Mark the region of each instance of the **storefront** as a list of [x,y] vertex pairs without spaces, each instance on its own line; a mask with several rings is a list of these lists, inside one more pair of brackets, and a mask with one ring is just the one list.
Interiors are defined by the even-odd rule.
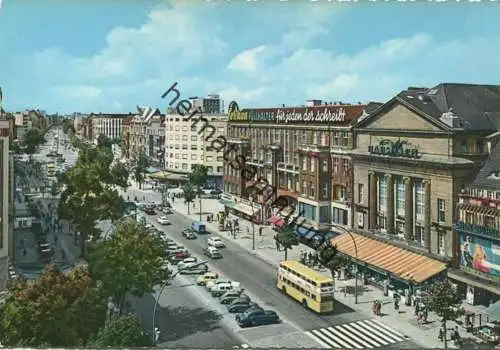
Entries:
[[430,283],[445,276],[447,267],[445,263],[431,258],[408,251],[402,248],[355,233],[349,234],[342,234],[331,239],[331,243],[336,246],[339,253],[349,258],[352,263],[365,280],[378,287],[385,290],[390,294],[396,292],[401,295],[408,295],[419,290],[425,290]]

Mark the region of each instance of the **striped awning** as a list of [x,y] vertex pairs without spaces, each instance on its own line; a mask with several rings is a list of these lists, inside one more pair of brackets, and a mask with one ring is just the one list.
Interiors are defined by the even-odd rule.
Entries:
[[459,210],[462,210],[468,212],[481,214],[490,215],[498,215],[500,214],[500,210],[495,207],[484,205],[464,204],[459,205]]
[[[447,269],[445,264],[439,261],[408,251],[404,249],[357,234],[351,232],[351,235],[347,234],[340,235],[331,239],[331,243],[337,247],[338,251],[381,270],[388,272],[400,279],[421,283]],[[357,258],[355,251],[354,242],[356,243],[357,251]]]

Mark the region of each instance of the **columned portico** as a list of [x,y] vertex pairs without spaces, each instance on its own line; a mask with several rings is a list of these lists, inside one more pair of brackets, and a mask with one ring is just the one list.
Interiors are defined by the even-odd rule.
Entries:
[[369,174],[369,229],[371,230],[376,229],[377,225],[377,217],[378,213],[377,202],[377,185],[378,187],[377,179],[377,175],[375,172],[371,171]]
[[431,184],[429,180],[423,181],[424,189],[425,204],[424,206],[425,210],[424,219],[424,247],[430,251],[431,245]]
[[387,187],[387,233],[390,234],[394,234],[394,215],[395,211],[394,204],[394,189],[393,176],[392,174],[388,174],[386,175]]
[[413,199],[413,181],[411,177],[404,177],[405,193],[405,229],[404,234],[407,241],[413,240],[414,236],[413,229],[414,222],[413,218],[414,216]]

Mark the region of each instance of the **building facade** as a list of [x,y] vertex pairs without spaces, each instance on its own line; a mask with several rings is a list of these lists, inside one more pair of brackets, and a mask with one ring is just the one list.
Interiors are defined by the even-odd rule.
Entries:
[[128,149],[129,157],[134,157],[140,152],[144,152],[149,158],[153,165],[161,168],[164,164],[165,136],[165,115],[160,113],[159,109],[154,109],[147,107],[149,108],[138,108],[139,114],[132,118],[128,126]]
[[[366,250],[355,259],[368,266],[375,255],[385,258],[373,266],[375,275],[390,276],[391,281],[403,288],[410,287],[418,274],[420,284],[445,271],[443,263],[453,267],[458,263],[459,249],[458,237],[453,229],[459,190],[472,181],[488,156],[486,137],[497,129],[500,106],[500,87],[468,84],[441,84],[431,88],[410,88],[400,93],[368,115],[360,118],[354,128],[354,148],[350,153],[353,163],[353,231],[360,234],[359,240],[366,244]],[[408,257],[413,254],[426,257],[429,268],[423,272],[420,265],[406,261],[404,267],[399,263]],[[352,251],[346,255],[353,256]]]
[[244,214],[254,212],[254,219],[261,222],[270,219],[275,210],[273,201],[264,193],[254,199],[257,210],[248,208],[249,188],[260,188],[259,192],[263,192],[263,187],[267,185],[275,189],[275,197],[286,200],[286,204],[290,209],[295,208],[304,221],[302,226],[318,232],[331,231],[331,219],[343,226],[349,226],[350,221],[351,165],[349,152],[352,147],[352,127],[356,120],[363,115],[366,105],[325,104],[318,100],[308,101],[307,106],[240,110],[236,102],[229,104],[229,116],[228,137],[234,146],[240,148],[240,153],[245,157],[245,166],[251,169],[250,176],[232,165],[232,159],[226,160],[224,183],[225,200],[228,206],[233,199],[235,211],[240,211]]
[[458,195],[458,215],[454,226],[458,235],[458,239],[460,246],[459,262],[457,268],[449,270],[448,276],[457,283],[459,291],[469,305],[482,304],[487,306],[500,299],[500,149],[499,134],[498,132],[487,138],[487,145],[490,155],[485,165],[471,185],[461,189]]
[[0,120],[0,290],[4,289],[9,275],[9,257],[13,255],[12,246],[12,231],[10,227],[11,215],[9,215],[11,212],[10,194],[11,190],[10,163],[11,163],[9,153],[9,122],[6,120]]
[[190,97],[189,99],[194,110],[201,110],[202,113],[207,114],[223,114],[224,112],[223,100],[221,100],[220,96],[216,94],[211,94],[206,97]]
[[123,123],[126,118],[131,118],[134,116],[130,113],[126,114],[90,114],[88,124],[87,139],[97,144],[97,140],[100,135],[103,135],[112,140],[117,140],[121,139],[123,132]]
[[[194,165],[200,164],[205,165],[208,169],[208,185],[212,187],[222,188],[223,170],[223,150],[213,149],[211,140],[215,139],[220,136],[225,138],[227,131],[227,116],[223,114],[203,114],[203,117],[207,119],[207,127],[204,129],[202,124],[194,125],[192,121],[177,114],[172,114],[170,110],[165,119],[165,170],[174,174],[185,175],[189,174]],[[187,176],[179,176],[178,179],[185,179]],[[169,180],[177,177],[169,176]]]

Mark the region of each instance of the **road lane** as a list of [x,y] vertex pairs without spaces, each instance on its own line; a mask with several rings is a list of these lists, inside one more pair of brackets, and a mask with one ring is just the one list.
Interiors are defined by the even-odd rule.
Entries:
[[[283,295],[276,289],[275,280],[277,269],[239,246],[226,239],[226,247],[222,251],[223,259],[217,260],[211,260],[209,264],[229,278],[241,282],[245,289],[255,295],[264,302],[263,306],[267,306],[277,311],[282,319],[302,330],[309,330],[346,322],[363,319],[364,317],[337,302],[334,314],[321,316],[307,309],[305,309],[295,301]],[[195,255],[202,256],[202,250],[206,245],[206,236],[199,236],[194,240],[187,240],[182,237],[180,232],[185,228],[190,226],[192,221],[179,214],[175,214],[168,216],[173,225],[161,226],[156,223],[156,216],[146,216],[146,218],[182,244]]]

